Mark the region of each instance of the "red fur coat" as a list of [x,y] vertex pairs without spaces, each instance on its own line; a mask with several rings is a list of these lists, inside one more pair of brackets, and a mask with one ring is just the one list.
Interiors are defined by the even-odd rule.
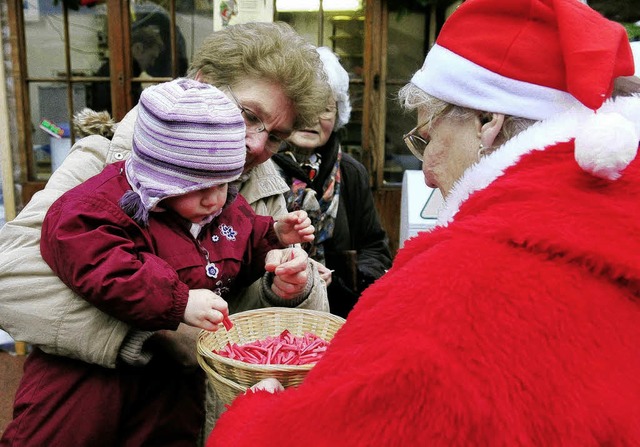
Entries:
[[327,352],[300,387],[272,395],[264,391],[240,396],[220,419],[207,446],[315,447],[340,446],[640,446],[640,156],[614,181],[598,179],[583,171],[574,160],[571,120],[538,123],[468,170],[447,200],[441,227],[410,240],[397,256],[392,269],[365,292]]

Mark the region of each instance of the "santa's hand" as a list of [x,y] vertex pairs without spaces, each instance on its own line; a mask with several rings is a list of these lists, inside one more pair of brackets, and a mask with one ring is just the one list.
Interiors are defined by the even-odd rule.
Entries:
[[278,380],[274,378],[266,378],[257,383],[250,387],[250,390],[254,391],[267,391],[271,393],[275,393],[284,390],[284,388]]

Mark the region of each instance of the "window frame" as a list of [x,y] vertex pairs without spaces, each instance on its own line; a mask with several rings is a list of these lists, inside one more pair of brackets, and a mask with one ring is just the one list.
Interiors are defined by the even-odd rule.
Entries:
[[[24,0],[7,0],[8,21],[9,25],[12,69],[11,74],[14,81],[14,92],[16,105],[15,122],[18,133],[16,140],[18,147],[15,163],[19,165],[17,182],[22,186],[22,203],[26,204],[33,194],[44,187],[47,179],[39,179],[34,170],[35,165],[31,127],[33,111],[31,109],[30,86],[34,83],[49,83],[53,85],[62,85],[66,86],[67,106],[69,113],[68,123],[72,122],[74,106],[73,90],[74,84],[109,81],[111,85],[112,117],[119,122],[132,107],[131,91],[133,82],[158,82],[169,81],[172,77],[157,77],[145,78],[133,77],[130,38],[131,21],[129,11],[130,0],[103,0],[107,10],[108,43],[110,58],[110,77],[90,76],[77,76],[72,73],[70,36],[69,29],[69,9],[64,1],[60,1],[62,13],[63,30],[64,76],[53,77],[30,76],[28,72],[28,51],[26,41],[26,29],[24,17]],[[169,0],[171,63],[174,78],[178,75],[176,33],[176,0]],[[72,126],[70,126],[71,144],[75,142],[76,136]]]

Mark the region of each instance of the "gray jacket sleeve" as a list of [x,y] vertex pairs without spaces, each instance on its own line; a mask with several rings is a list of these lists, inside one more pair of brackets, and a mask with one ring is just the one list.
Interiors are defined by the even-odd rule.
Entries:
[[65,192],[103,169],[110,141],[100,136],[90,136],[79,141],[61,166],[55,171],[44,189],[36,194],[14,220],[6,223],[0,231],[0,326],[15,339],[40,347],[44,352],[75,358],[109,367],[115,366],[119,348],[129,329],[127,325],[105,314],[75,294],[62,283],[41,257],[39,245],[42,221],[51,204]]

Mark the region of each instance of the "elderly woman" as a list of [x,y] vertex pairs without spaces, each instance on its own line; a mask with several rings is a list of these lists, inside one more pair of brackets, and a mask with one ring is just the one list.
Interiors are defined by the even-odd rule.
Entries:
[[417,127],[406,136],[407,143],[423,161],[426,184],[443,189],[446,199],[439,226],[410,240],[398,254],[390,271],[366,291],[327,351],[299,388],[271,394],[261,391],[240,396],[220,420],[210,445],[313,446],[640,446],[640,254],[640,160],[636,157],[640,132],[640,96],[625,96],[637,88],[632,56],[624,29],[576,0],[466,0],[447,21],[425,63],[399,95],[407,108],[418,110]]
[[[195,445],[204,424],[204,372],[197,366],[195,345],[199,329],[176,323],[177,329],[152,331],[99,310],[62,283],[42,259],[39,248],[41,223],[50,205],[67,190],[98,173],[108,165],[130,157],[138,108],[134,108],[118,125],[111,141],[95,134],[78,141],[64,163],[15,220],[5,225],[0,232],[0,325],[15,337],[35,345],[26,361],[24,375],[16,395],[13,419],[0,440],[0,445],[70,446]],[[246,124],[246,156],[240,182],[240,192],[257,214],[279,216],[287,213],[283,192],[289,191],[269,159],[295,127],[309,125],[322,110],[329,93],[315,48],[287,24],[254,22],[226,27],[211,34],[194,55],[187,77],[219,86],[239,108]],[[326,287],[303,249],[285,250],[267,260],[267,268],[278,270],[251,284],[246,281],[226,296],[230,312],[267,307],[297,307],[328,311]],[[170,267],[187,270],[209,261],[190,261],[184,255],[170,257]],[[130,249],[140,260],[130,267],[137,271],[149,256],[137,246]],[[207,408],[207,425],[212,425],[217,411],[212,397]],[[94,122],[97,127],[110,128],[106,123]],[[199,410],[199,417],[193,417],[193,407]]]
[[320,263],[319,270],[328,284],[328,296],[331,313],[346,317],[357,301],[364,289],[381,276],[391,265],[391,257],[386,234],[380,223],[369,184],[369,175],[364,166],[350,155],[342,151],[339,132],[349,121],[351,109],[348,92],[349,76],[334,53],[328,47],[319,47],[317,51],[321,59],[333,94],[324,113],[320,114],[314,126],[294,131],[287,141],[289,147],[272,158],[279,167],[282,175],[292,190],[286,194],[288,211],[304,209],[311,218],[316,231],[314,241],[304,246],[311,258]]

